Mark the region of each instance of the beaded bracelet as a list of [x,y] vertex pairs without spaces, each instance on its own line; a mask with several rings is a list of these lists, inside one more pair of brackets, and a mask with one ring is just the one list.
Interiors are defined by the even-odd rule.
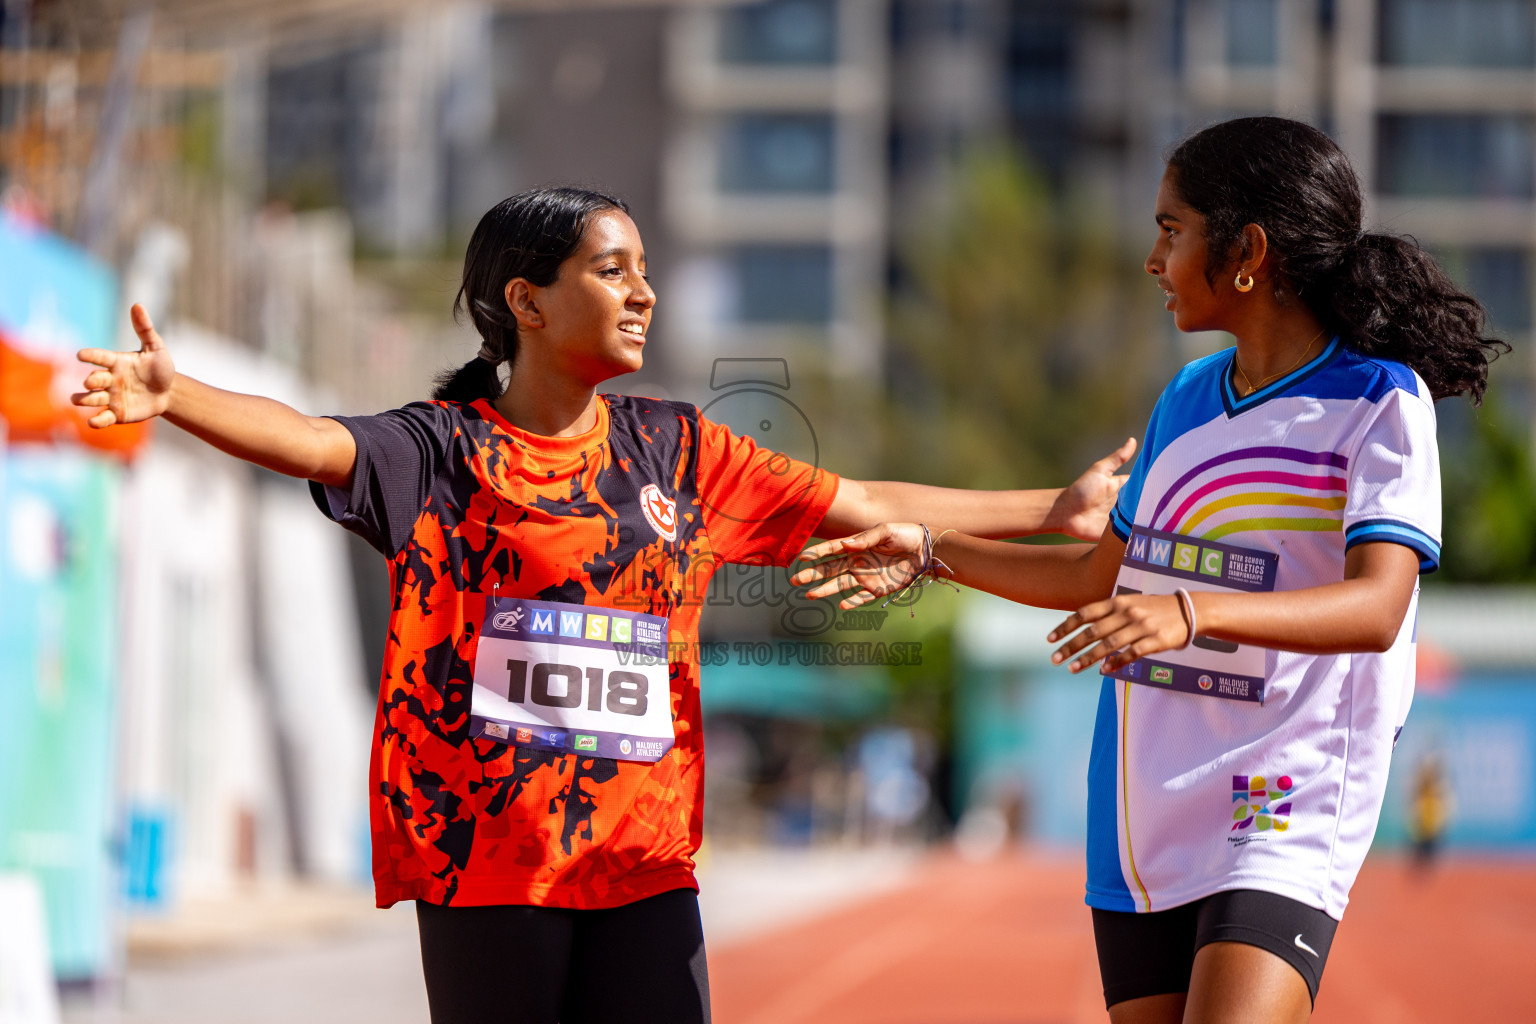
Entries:
[[953,576],[953,570],[934,555],[934,549],[938,541],[951,532],[957,532],[952,529],[942,531],[938,538],[933,538],[926,524],[919,524],[923,531],[924,538],[923,542],[921,564],[916,573],[905,583],[886,598],[880,607],[885,607],[909,589],[919,588],[935,581],[958,590],[949,579],[938,575],[936,569],[941,569]]

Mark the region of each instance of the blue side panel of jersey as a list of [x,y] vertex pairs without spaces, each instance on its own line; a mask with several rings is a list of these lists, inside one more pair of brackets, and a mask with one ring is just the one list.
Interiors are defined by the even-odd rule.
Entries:
[[1216,383],[1230,359],[1230,352],[1223,351],[1196,361],[1183,368],[1158,399],[1147,426],[1135,463],[1111,513],[1110,522],[1115,533],[1123,541],[1128,539],[1135,519],[1147,473],[1166,445],[1184,433],[1212,419],[1223,412]]
[[1226,349],[1187,364],[1165,390],[1159,402],[1163,417],[1159,425],[1161,443],[1164,447],[1178,437],[1224,414],[1219,385],[1222,377],[1231,365],[1232,351]]
[[1088,770],[1087,871],[1086,903],[1093,908],[1134,913],[1137,909],[1124,877],[1119,856],[1118,800],[1117,774],[1118,770],[1117,741],[1119,728],[1115,689],[1116,681],[1106,678],[1102,683]]
[[1128,541],[1144,485],[1147,471],[1154,459],[1157,446],[1158,422],[1163,400],[1161,397],[1154,409],[1142,438],[1138,453],[1125,483],[1117,495],[1116,503],[1110,513],[1110,527],[1121,541]]

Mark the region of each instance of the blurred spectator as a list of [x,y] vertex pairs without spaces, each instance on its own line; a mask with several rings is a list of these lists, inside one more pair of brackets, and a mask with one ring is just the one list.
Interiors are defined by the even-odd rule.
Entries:
[[1416,763],[1409,825],[1412,843],[1413,863],[1421,873],[1428,873],[1440,851],[1444,834],[1453,811],[1454,803],[1442,756],[1437,753],[1427,753]]
[[870,836],[878,841],[887,842],[911,833],[929,808],[931,792],[923,762],[931,760],[931,743],[924,743],[925,737],[907,729],[895,727],[880,727],[867,732],[859,743],[857,761],[864,780],[866,810]]

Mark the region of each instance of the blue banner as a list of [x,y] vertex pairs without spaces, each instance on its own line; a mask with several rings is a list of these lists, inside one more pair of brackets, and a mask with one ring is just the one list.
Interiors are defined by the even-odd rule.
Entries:
[[115,279],[110,269],[64,239],[0,216],[0,332],[25,345],[28,351],[72,354],[82,347],[114,347],[117,296]]
[[0,466],[0,683],[0,779],[0,870],[19,870],[34,876],[42,885],[55,973],[64,979],[97,977],[110,966],[110,911],[113,896],[110,840],[113,810],[117,574],[113,508],[118,467],[73,449],[29,447],[8,449]]

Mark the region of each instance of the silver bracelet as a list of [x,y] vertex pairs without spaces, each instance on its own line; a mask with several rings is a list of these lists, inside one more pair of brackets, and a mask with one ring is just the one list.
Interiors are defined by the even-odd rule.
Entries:
[[1177,649],[1186,649],[1192,644],[1196,636],[1196,615],[1192,596],[1186,588],[1180,587],[1175,590],[1175,594],[1179,600],[1181,611],[1186,622],[1188,632],[1188,636],[1184,644]]

